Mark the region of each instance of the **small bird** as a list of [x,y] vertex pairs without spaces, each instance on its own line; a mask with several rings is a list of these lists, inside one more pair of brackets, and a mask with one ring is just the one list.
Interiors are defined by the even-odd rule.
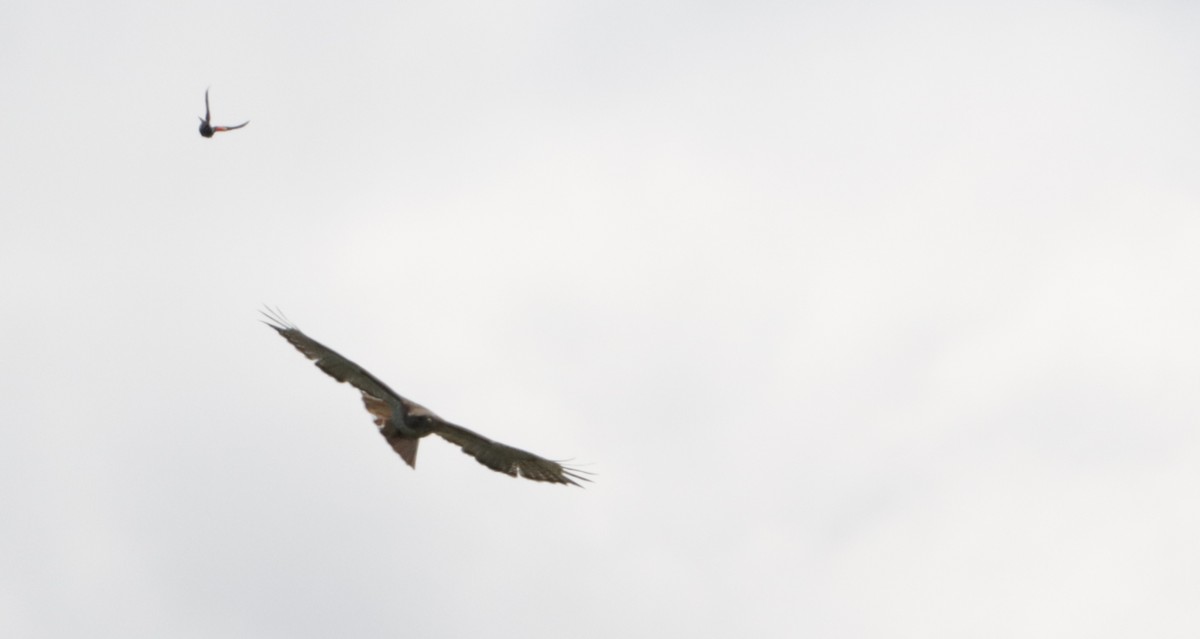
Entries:
[[206,112],[205,116],[201,119],[201,123],[199,129],[200,134],[205,138],[209,138],[213,137],[214,133],[234,130],[239,129],[247,125],[249,121],[243,123],[235,126],[227,127],[220,126],[214,127],[210,124],[210,115],[208,91],[207,88],[205,94]]
[[489,439],[467,429],[444,420],[428,409],[401,396],[360,366],[307,336],[291,323],[277,310],[260,311],[268,319],[263,322],[276,331],[324,372],[339,382],[347,382],[361,393],[366,410],[374,417],[374,422],[385,439],[407,464],[414,468],[419,439],[433,433],[454,444],[488,468],[515,477],[524,477],[531,480],[580,486],[579,481],[592,481],[581,475],[587,473]]

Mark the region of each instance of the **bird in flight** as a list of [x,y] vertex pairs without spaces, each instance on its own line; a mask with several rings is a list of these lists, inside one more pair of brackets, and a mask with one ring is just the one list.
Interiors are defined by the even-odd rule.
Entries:
[[515,477],[523,477],[531,480],[580,486],[579,481],[591,481],[582,475],[587,473],[489,439],[472,431],[444,420],[428,409],[400,395],[360,366],[304,334],[278,311],[266,310],[261,313],[267,318],[265,322],[324,372],[338,381],[348,383],[360,392],[365,408],[374,418],[374,422],[385,439],[407,464],[414,469],[418,443],[421,438],[433,433],[457,446],[488,468]]
[[231,131],[242,128],[247,125],[249,121],[244,122],[238,125],[229,127],[217,126],[215,127],[211,125],[210,120],[211,119],[209,105],[208,89],[206,89],[205,97],[206,109],[206,114],[201,120],[199,131],[202,136],[206,138],[211,138],[217,132]]

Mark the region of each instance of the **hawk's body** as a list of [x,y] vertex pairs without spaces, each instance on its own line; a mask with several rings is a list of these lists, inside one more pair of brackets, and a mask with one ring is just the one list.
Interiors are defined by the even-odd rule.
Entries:
[[474,432],[446,421],[428,409],[400,395],[360,366],[307,336],[278,313],[264,313],[268,318],[268,324],[327,374],[340,382],[346,382],[360,391],[364,404],[383,436],[408,465],[415,468],[417,446],[421,438],[433,433],[458,446],[488,468],[513,476],[554,483],[579,485],[576,480],[588,481],[579,471],[565,467],[557,462],[493,441]]

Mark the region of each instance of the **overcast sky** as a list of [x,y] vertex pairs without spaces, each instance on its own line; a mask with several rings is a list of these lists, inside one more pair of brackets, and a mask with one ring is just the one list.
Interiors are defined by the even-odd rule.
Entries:
[[[1188,2],[546,2],[298,3],[11,2],[0,5],[0,541],[0,636],[42,638],[613,637],[1200,637],[1200,402],[1200,9]],[[257,319],[263,304],[277,305],[302,329],[453,422],[597,474],[586,490],[538,484],[490,472],[444,441],[426,440],[414,472],[380,438],[352,388],[332,382]],[[196,133],[209,86],[214,123],[248,127],[207,140]]]

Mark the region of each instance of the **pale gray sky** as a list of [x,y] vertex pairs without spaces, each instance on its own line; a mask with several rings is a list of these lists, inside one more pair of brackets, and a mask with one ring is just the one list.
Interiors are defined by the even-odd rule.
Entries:
[[[222,3],[10,3],[0,7],[0,327],[6,364],[0,374],[0,636],[159,638],[471,637],[1181,637],[1199,637],[1200,385],[1200,9],[1183,2],[639,2]],[[540,485],[494,474],[442,441],[426,441],[415,473],[383,443],[352,389],[333,383],[256,319],[262,304],[278,305],[304,330],[447,418],[495,438],[599,473],[587,490]],[[207,141],[196,133],[209,85],[215,123],[251,125]]]

